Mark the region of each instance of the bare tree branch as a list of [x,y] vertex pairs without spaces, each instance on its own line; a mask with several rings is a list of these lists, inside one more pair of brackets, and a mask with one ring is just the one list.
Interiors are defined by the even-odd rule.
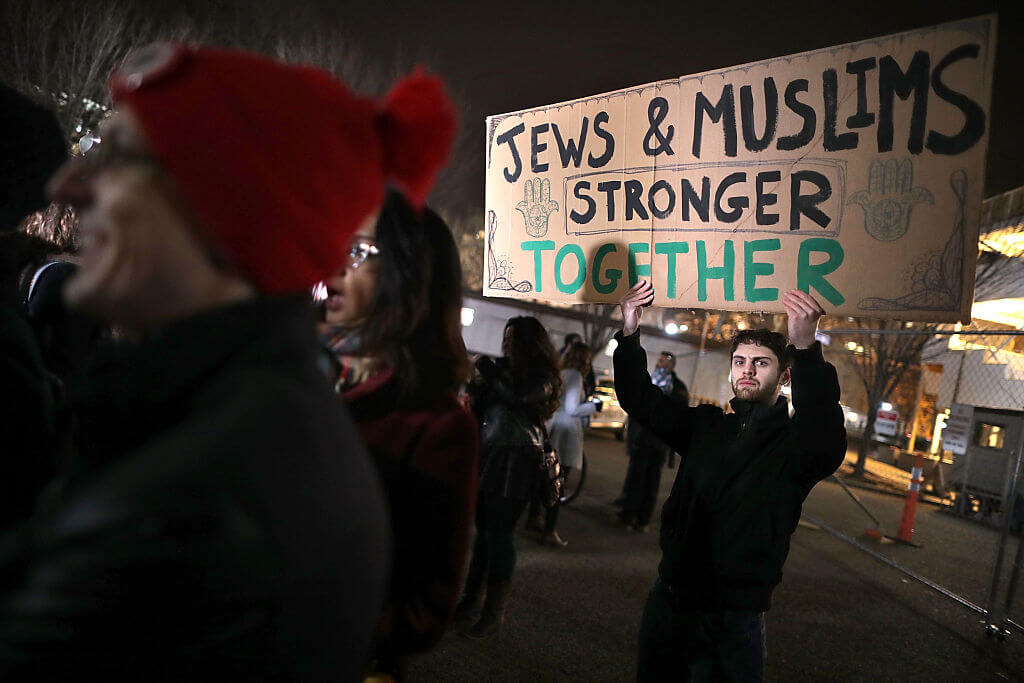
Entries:
[[584,341],[594,354],[604,349],[621,323],[621,318],[617,316],[618,304],[585,304],[578,307],[588,314],[588,318],[583,321]]
[[[885,320],[856,319],[853,324],[863,332],[850,338],[856,344],[853,367],[864,387],[867,399],[867,417],[864,432],[859,447],[855,473],[862,476],[874,431],[878,406],[892,397],[909,370],[919,367],[921,354],[926,343],[930,340],[937,325]],[[881,331],[912,328],[921,332],[913,335],[873,334]]]
[[[81,136],[95,131],[110,109],[106,85],[109,74],[134,49],[155,41],[210,43],[253,50],[327,68],[360,91],[380,94],[393,79],[352,51],[330,23],[321,22],[313,12],[290,4],[268,5],[255,12],[247,4],[225,0],[204,0],[201,13],[182,7],[160,9],[139,0],[18,0],[0,4],[0,79],[54,111],[74,154]],[[66,208],[53,207],[27,219],[23,228],[71,251],[75,245],[74,215]]]

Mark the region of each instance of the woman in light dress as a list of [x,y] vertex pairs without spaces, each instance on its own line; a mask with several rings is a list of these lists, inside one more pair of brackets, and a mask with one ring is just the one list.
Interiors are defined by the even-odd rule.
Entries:
[[[581,342],[575,342],[566,349],[561,358],[561,373],[562,387],[559,407],[547,424],[550,440],[557,454],[564,475],[568,476],[569,470],[582,466],[583,419],[593,415],[598,407],[587,398],[583,379],[590,367],[591,352],[588,346]],[[556,503],[548,512],[543,525],[542,543],[563,548],[568,543],[558,535],[556,528],[559,507]]]

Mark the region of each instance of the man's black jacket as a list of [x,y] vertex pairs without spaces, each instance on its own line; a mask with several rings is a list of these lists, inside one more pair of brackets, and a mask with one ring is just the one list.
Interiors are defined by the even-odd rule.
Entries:
[[663,510],[661,536],[663,557],[658,573],[681,609],[765,611],[769,608],[772,589],[780,582],[790,539],[800,517],[802,503],[814,485],[837,469],[846,454],[846,436],[835,369],[824,361],[819,343],[803,351],[791,347],[794,415],[790,418],[785,398],[768,407],[735,398],[731,400],[732,414],[710,404],[684,409],[650,383],[645,352],[639,342],[639,332],[624,338],[620,331],[614,358],[616,392],[623,410],[680,454],[684,460]]
[[172,681],[243,680],[360,681],[387,580],[389,535],[379,479],[354,426],[318,368],[313,311],[304,300],[263,298],[199,315],[177,324],[138,348],[97,366],[79,408],[84,428],[94,437],[80,476],[68,492],[24,528],[0,540],[0,681],[104,680]]

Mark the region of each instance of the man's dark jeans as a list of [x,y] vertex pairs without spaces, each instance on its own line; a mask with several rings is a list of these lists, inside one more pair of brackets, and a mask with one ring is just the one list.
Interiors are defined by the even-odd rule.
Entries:
[[638,683],[673,681],[762,681],[766,652],[763,613],[726,611],[714,612],[687,611],[676,605],[668,588],[659,580],[650,593],[644,612],[639,634]]

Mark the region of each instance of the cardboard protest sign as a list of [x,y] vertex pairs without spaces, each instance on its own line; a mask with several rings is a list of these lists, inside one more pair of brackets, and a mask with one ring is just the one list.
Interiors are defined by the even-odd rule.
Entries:
[[487,118],[485,294],[574,302],[615,301],[640,278],[654,280],[657,306],[782,311],[781,294],[795,286],[811,293],[832,314],[938,321],[968,320],[972,298],[997,20],[991,15],[885,37],[631,88]]

